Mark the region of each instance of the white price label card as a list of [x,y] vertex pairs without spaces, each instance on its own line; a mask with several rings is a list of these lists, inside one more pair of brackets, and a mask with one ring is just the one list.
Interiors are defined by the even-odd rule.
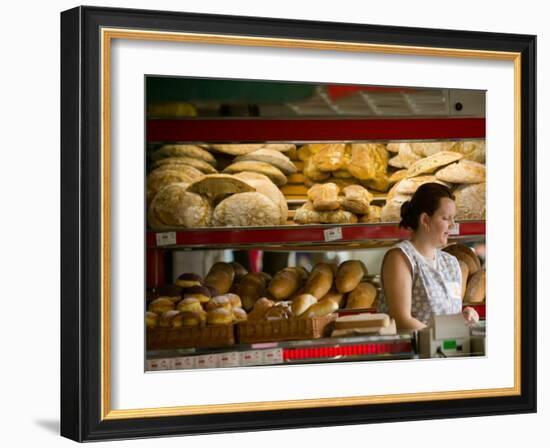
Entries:
[[253,350],[249,351],[246,351],[241,353],[241,366],[257,365],[261,365],[263,362],[263,358],[262,351],[260,350]]
[[210,355],[201,355],[196,357],[196,368],[214,368],[218,367],[218,355],[212,354]]
[[263,350],[263,364],[270,365],[275,364],[279,364],[283,362],[283,350],[280,348],[276,348],[278,349],[273,349]]
[[159,370],[159,365],[158,360],[154,359],[156,360],[146,360],[146,370],[149,371]]
[[174,358],[173,361],[173,369],[177,370],[190,369],[194,369],[195,367],[195,357],[190,356],[188,357],[184,357]]
[[171,369],[171,365],[170,359],[156,359],[154,360],[147,360],[147,370],[167,370]]
[[324,239],[326,242],[340,240],[342,239],[342,231],[341,227],[333,227],[335,228],[325,229],[324,232]]
[[449,228],[449,235],[460,235],[460,225],[459,223],[455,223],[455,224],[453,227]]
[[156,233],[156,240],[157,246],[162,246],[175,245],[176,243],[176,233],[174,232],[164,232],[160,233]]
[[219,366],[222,367],[237,367],[240,365],[239,362],[239,354],[236,352],[231,352],[227,353],[223,353],[219,355]]

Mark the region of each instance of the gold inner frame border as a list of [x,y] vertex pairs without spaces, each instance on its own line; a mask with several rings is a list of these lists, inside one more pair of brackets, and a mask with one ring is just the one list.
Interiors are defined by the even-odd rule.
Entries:
[[[521,265],[521,115],[521,53],[462,49],[308,40],[168,32],[161,32],[125,29],[101,28],[101,35],[101,225],[101,348],[101,419],[106,420],[194,415],[236,412],[277,410],[392,403],[510,396],[521,395]],[[122,39],[263,47],[285,48],[427,56],[514,61],[514,208],[515,214],[514,235],[514,387],[503,388],[383,395],[237,403],[114,410],[110,408],[111,389],[110,380],[110,245],[110,54],[112,39]]]

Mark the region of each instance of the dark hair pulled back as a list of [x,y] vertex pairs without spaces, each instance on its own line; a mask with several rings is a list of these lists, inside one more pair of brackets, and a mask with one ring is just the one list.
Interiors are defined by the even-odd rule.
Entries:
[[416,231],[419,225],[419,219],[421,214],[425,212],[428,216],[432,216],[439,207],[441,198],[448,198],[454,200],[456,199],[447,186],[437,183],[425,183],[418,188],[412,197],[410,201],[406,201],[402,204],[400,212],[401,220],[398,227],[407,228]]

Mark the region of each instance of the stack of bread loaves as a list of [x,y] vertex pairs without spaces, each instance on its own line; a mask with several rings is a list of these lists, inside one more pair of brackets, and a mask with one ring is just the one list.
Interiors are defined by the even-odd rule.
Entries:
[[294,222],[301,224],[326,223],[355,223],[359,221],[364,222],[377,222],[379,215],[379,207],[371,205],[373,196],[367,189],[360,185],[349,185],[341,189],[336,183],[329,182],[321,184],[314,184],[307,192],[308,199],[305,204],[295,211]]
[[400,170],[393,173],[390,178],[395,183],[388,193],[385,204],[381,212],[381,221],[386,222],[399,222],[401,205],[412,197],[417,188],[424,183],[434,182],[443,184],[451,188],[455,196],[457,212],[456,219],[462,220],[473,219],[485,219],[485,141],[465,141],[451,142],[434,142],[390,144],[386,147],[389,151],[397,154],[389,160],[389,165]]
[[247,319],[247,313],[242,307],[241,297],[228,291],[246,275],[246,271],[239,263],[215,263],[204,279],[193,273],[185,273],[180,275],[170,289],[174,291],[173,295],[157,297],[148,304],[148,310],[146,314],[146,324],[148,328],[162,327],[167,328],[214,325],[227,325]]
[[443,249],[443,250],[456,257],[460,266],[462,274],[462,299],[464,303],[479,303],[485,301],[486,293],[486,271],[481,266],[479,258],[472,249],[465,245],[461,244],[451,244]]
[[390,185],[387,170],[389,157],[385,145],[376,143],[355,143],[351,144],[337,143],[313,143],[301,146],[298,150],[298,158],[304,162],[303,172],[306,186],[310,186],[316,183],[322,183],[331,182],[343,188],[349,185],[360,185],[380,191],[387,191]]
[[279,187],[287,183],[287,175],[291,175],[297,171],[296,167],[289,158],[283,154],[283,151],[295,150],[295,145],[289,144],[287,145],[265,144],[251,151],[245,150],[239,151],[238,148],[242,146],[253,146],[251,145],[213,145],[213,148],[221,150],[229,146],[231,151],[237,155],[231,164],[225,168],[223,172],[233,174],[244,172],[252,172],[261,174],[267,176],[273,183]]
[[[194,273],[182,273],[173,285],[166,286],[154,300],[149,303],[148,310],[161,316],[167,311],[193,311],[199,313],[203,323],[230,323],[229,315],[224,312],[218,312],[209,319],[206,313],[216,308],[231,310],[237,308],[249,313],[248,319],[257,320],[296,317],[318,317],[332,313],[340,308],[355,309],[367,309],[373,307],[377,296],[377,287],[364,279],[368,272],[364,264],[357,260],[348,260],[337,266],[326,263],[317,263],[309,273],[304,267],[288,267],[279,271],[272,277],[262,272],[247,272],[240,264],[220,262],[214,264],[204,278]],[[172,313],[165,315],[162,326],[167,325],[176,314]],[[242,312],[238,310],[239,316],[232,315],[233,322],[240,319]],[[276,308],[267,313],[272,306]]]
[[[217,226],[257,226],[286,224],[288,214],[286,199],[277,186],[287,183],[286,176],[296,172],[296,167],[282,151],[296,152],[295,145],[289,144],[220,144],[218,145],[165,145],[155,151],[151,156],[153,164],[147,179],[147,194],[148,220],[150,227],[156,230],[183,227],[187,228]],[[217,174],[216,165],[226,166],[222,174]]]
[[149,207],[148,216],[149,224],[152,228],[160,230],[169,227],[183,227],[187,228],[217,226],[254,226],[277,225],[286,223],[288,210],[285,198],[273,182],[265,175],[253,172],[244,172],[236,175],[220,174],[211,174],[205,175],[189,183],[174,183],[166,186],[156,193]]

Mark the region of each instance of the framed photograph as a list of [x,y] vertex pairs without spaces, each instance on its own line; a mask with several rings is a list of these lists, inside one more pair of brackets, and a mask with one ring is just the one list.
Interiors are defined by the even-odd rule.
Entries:
[[[536,412],[536,36],[511,34],[88,7],[61,12],[61,318],[61,435],[77,441],[182,435]],[[392,304],[397,293],[386,265],[388,251],[397,245],[407,257],[412,282],[409,326]],[[446,191],[446,200],[409,221],[423,191]],[[422,250],[419,226],[438,238],[432,261]],[[444,229],[434,224],[444,202],[449,208],[442,217]]]

